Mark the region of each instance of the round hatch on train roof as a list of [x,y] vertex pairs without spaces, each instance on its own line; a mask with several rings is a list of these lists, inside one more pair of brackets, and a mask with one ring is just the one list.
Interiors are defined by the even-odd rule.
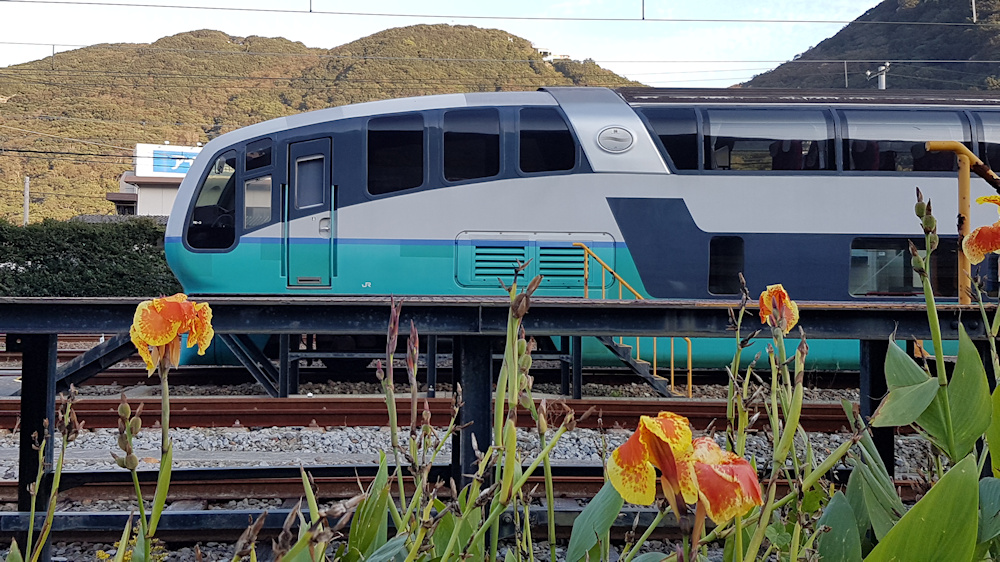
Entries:
[[633,146],[634,140],[634,136],[631,131],[623,127],[617,126],[610,126],[603,129],[598,133],[597,140],[599,146],[608,152],[617,153],[625,152]]

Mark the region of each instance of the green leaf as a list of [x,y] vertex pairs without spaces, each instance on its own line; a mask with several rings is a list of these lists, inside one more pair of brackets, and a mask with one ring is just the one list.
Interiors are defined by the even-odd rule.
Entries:
[[16,540],[13,540],[8,555],[6,559],[7,562],[23,562],[23,556],[21,553]]
[[979,503],[980,513],[977,536],[977,543],[984,543],[1000,536],[1000,479],[989,477],[979,481]]
[[815,485],[803,493],[803,497],[801,505],[801,511],[808,514],[813,514],[820,510],[822,506],[822,501],[827,497],[827,491],[817,485]]
[[921,500],[916,503],[882,539],[865,560],[865,562],[911,561],[970,560],[975,550],[977,529],[976,524],[979,500],[978,469],[974,456],[970,455],[962,460],[944,475]]
[[891,504],[887,500],[885,491],[874,481],[875,477],[867,466],[863,464],[856,465],[862,472],[862,491],[868,516],[877,539],[881,541],[891,530],[899,518],[889,506]]
[[633,562],[661,562],[666,559],[669,555],[661,553],[649,552],[650,553],[645,553],[633,558]]
[[390,498],[390,486],[388,482],[387,459],[383,452],[380,456],[379,468],[367,492],[367,496],[359,505],[352,522],[349,533],[347,552],[344,557],[344,562],[357,562],[366,558],[377,548],[387,542],[388,508],[388,502]]
[[619,515],[624,501],[609,481],[601,489],[576,519],[572,528],[570,540],[566,556],[566,562],[577,562],[585,557],[588,552],[598,544],[598,538],[607,535],[613,523]]
[[[752,534],[754,527],[749,527],[745,526],[742,530],[743,538],[742,542],[743,550],[737,557],[736,552],[736,534],[733,533],[726,537],[723,553],[723,562],[738,562],[744,559],[751,540]],[[759,515],[759,512],[754,513]]]
[[407,538],[407,534],[402,534],[391,539],[375,551],[370,557],[366,559],[366,562],[390,562],[396,559],[397,555],[401,557],[405,552],[405,542]]
[[784,522],[782,524],[780,520],[768,526],[765,532],[765,535],[768,540],[780,550],[783,550],[788,548],[791,542],[792,535],[786,528]]
[[131,514],[123,530],[119,543],[119,547],[114,558],[114,562],[124,562],[128,549],[127,547],[133,526],[132,521],[132,517]]
[[893,388],[882,401],[870,420],[871,425],[877,427],[892,427],[908,425],[916,421],[936,397],[940,386],[936,378],[929,378],[923,382],[908,386]]
[[974,344],[966,332],[964,326],[959,323],[959,348],[956,365],[948,386],[948,392],[955,446],[955,450],[950,456],[953,461],[963,458],[972,450],[976,442],[991,424],[991,402],[988,383],[980,355]]
[[860,469],[856,469],[851,471],[848,482],[846,497],[850,503],[857,525],[858,533],[860,537],[864,537],[871,527],[871,523],[865,502],[863,486],[863,481],[864,477]]
[[[453,512],[447,512],[439,519],[438,523],[430,537],[434,545],[434,551],[437,557],[443,556],[444,550],[447,546],[451,537],[456,531],[455,527],[457,519]],[[438,513],[443,513],[446,508],[445,504],[436,498],[433,500],[434,508]]]
[[992,393],[991,401],[992,421],[986,432],[987,441],[990,457],[993,476],[1000,477],[1000,386]]
[[885,362],[885,373],[888,390],[920,384],[931,378],[907,353],[898,346],[894,340],[890,339]]
[[167,446],[161,457],[156,489],[154,495],[149,524],[147,531],[147,537],[154,537],[158,522],[165,506],[167,496],[171,478],[172,462],[172,440],[168,440]]
[[843,493],[838,491],[832,498],[818,522],[818,526],[824,526],[829,527],[829,531],[819,536],[817,540],[817,549],[821,559],[825,562],[860,562],[862,558],[861,543],[858,527],[851,504]]

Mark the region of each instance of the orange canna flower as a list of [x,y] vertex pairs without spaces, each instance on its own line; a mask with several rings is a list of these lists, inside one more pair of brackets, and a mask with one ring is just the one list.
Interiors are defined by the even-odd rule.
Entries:
[[691,431],[687,418],[668,412],[660,412],[657,417],[641,416],[638,428],[628,440],[613,452],[608,464],[608,479],[625,500],[631,503],[649,505],[655,501],[656,469],[660,470],[663,491],[675,514],[682,515],[685,504],[697,502],[698,495],[695,479],[694,466],[690,458],[692,452]]
[[210,344],[215,332],[211,326],[212,312],[208,304],[188,301],[185,294],[179,293],[171,296],[141,302],[136,310],[130,332],[131,339],[145,362],[150,376],[159,365],[162,374],[179,363],[181,346],[180,335],[188,334],[187,347],[198,346],[198,355],[203,355]]
[[798,321],[799,317],[797,305],[788,295],[781,284],[769,285],[759,298],[760,317],[762,323],[777,327],[783,326],[784,333],[788,334]]
[[737,516],[741,516],[762,503],[761,491],[756,472],[748,461],[732,452],[722,450],[712,437],[702,437],[694,440],[692,458],[697,479],[700,504],[704,504],[707,515],[717,524],[721,524]]
[[[962,243],[962,251],[973,265],[984,261],[986,254],[991,252],[1000,253],[1000,220],[992,225],[979,227],[963,238]],[[977,204],[992,203],[998,205],[998,213],[1000,213],[1000,195],[981,196],[976,199]]]

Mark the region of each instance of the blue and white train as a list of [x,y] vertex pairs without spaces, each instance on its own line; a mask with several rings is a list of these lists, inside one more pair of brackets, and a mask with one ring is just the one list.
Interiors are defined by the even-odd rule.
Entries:
[[[455,94],[388,100],[331,108],[268,121],[222,135],[205,146],[182,183],[168,223],[165,243],[168,262],[186,291],[193,294],[498,295],[497,277],[510,278],[515,260],[531,261],[526,276],[545,275],[537,295],[583,296],[583,255],[573,243],[584,242],[646,298],[695,299],[738,298],[740,271],[753,291],[780,281],[795,299],[837,301],[915,297],[922,290],[908,263],[907,240],[923,241],[913,209],[915,185],[931,199],[938,218],[957,216],[956,157],[922,150],[925,140],[961,141],[988,163],[1000,167],[1000,96],[977,92],[911,93],[870,91],[668,90],[653,89],[545,88],[539,91]],[[936,288],[944,298],[957,293],[956,225],[941,219],[942,246],[930,267]],[[815,366],[849,367],[857,365],[857,345],[840,344],[811,350]],[[719,366],[732,354],[730,344],[720,355],[696,341],[695,364]],[[992,207],[972,209],[973,225],[993,223],[997,217]],[[996,280],[996,260],[990,260],[981,271]],[[974,184],[974,196],[988,193],[986,184]],[[596,274],[590,282],[595,291],[602,281]]]

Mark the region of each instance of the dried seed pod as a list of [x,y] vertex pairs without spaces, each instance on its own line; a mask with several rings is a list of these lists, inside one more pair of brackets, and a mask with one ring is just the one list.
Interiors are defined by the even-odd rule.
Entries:
[[136,416],[131,419],[129,423],[129,428],[132,435],[135,436],[139,434],[142,428],[142,423],[140,417]]
[[123,434],[119,434],[118,437],[117,444],[120,450],[127,452],[131,452],[131,445],[129,442],[127,435]]
[[131,408],[129,404],[125,401],[123,393],[122,400],[118,407],[118,414],[120,418],[128,419],[131,415]]
[[130,470],[134,470],[138,467],[139,461],[138,457],[134,453],[130,453],[125,457],[124,462],[125,468]]

